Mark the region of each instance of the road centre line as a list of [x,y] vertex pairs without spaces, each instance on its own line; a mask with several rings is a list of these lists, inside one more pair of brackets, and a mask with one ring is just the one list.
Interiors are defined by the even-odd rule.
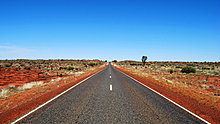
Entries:
[[112,85],[110,83],[110,91],[112,91]]

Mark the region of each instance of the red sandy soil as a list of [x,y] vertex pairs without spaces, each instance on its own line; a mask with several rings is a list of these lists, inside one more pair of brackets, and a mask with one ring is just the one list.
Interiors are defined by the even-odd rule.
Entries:
[[0,88],[4,88],[10,86],[8,85],[20,86],[33,81],[49,81],[53,78],[55,78],[58,76],[56,75],[43,75],[43,74],[42,70],[33,68],[29,70],[25,69],[9,68],[0,68]]
[[58,82],[53,84],[54,83],[46,83],[48,84],[41,86],[31,88],[33,89],[26,90],[22,92],[17,93],[6,98],[0,98],[0,123],[7,123],[11,122],[15,119],[19,117],[40,105],[44,103],[55,96],[64,91],[70,87],[78,83],[88,77],[98,72],[106,67],[107,65],[103,66],[96,67],[96,69],[94,70],[84,71],[85,73],[79,76],[72,76],[65,78],[67,79],[62,79]]
[[192,97],[190,92],[175,92],[179,90],[177,89],[171,89],[168,85],[164,85],[160,82],[150,77],[146,78],[146,77],[135,74],[133,74],[130,72],[125,69],[127,68],[115,67],[117,69],[123,72],[139,81],[143,84],[150,87],[160,93],[172,100],[196,114],[212,123],[220,123],[220,109],[215,106],[212,105],[214,104],[206,103],[197,100]]
[[[190,83],[190,85],[197,87],[201,87],[201,85],[205,85],[211,87],[207,90],[210,92],[212,92],[212,94],[219,94],[220,96],[220,90],[215,90],[218,89],[220,89],[220,77],[218,76],[207,76],[199,74],[195,75],[196,74],[184,74],[186,75],[181,74],[178,72],[176,72],[172,73],[172,79],[167,78],[170,77],[171,74],[170,73],[165,71],[160,71],[163,73],[158,73],[156,74],[154,73],[150,70],[149,69],[147,73],[152,75],[154,76],[158,76],[163,77],[169,80],[181,82],[181,81],[185,81],[185,83]],[[208,82],[205,84],[204,82],[204,81]],[[215,89],[212,89],[213,86]]]

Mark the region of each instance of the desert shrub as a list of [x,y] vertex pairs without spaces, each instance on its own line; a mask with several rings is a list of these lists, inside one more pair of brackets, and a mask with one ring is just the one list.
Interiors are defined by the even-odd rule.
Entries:
[[9,63],[5,63],[4,67],[8,68],[9,67],[13,64]]
[[9,85],[8,87],[9,89],[13,89],[17,86],[13,85]]
[[74,70],[74,67],[73,66],[69,66],[68,69],[69,70]]
[[83,69],[80,67],[77,67],[73,68],[77,71],[79,71]]
[[25,63],[20,63],[20,66],[23,66],[21,67],[25,66]]
[[196,71],[196,69],[192,67],[188,66],[184,67],[183,67],[181,71],[183,73],[195,73]]
[[115,63],[118,61],[116,60],[111,61]]
[[25,66],[24,69],[29,70],[31,70],[31,67],[29,66]]
[[0,67],[4,67],[4,64],[2,63],[0,63]]
[[183,68],[180,66],[176,66],[176,68]]
[[87,68],[89,66],[86,64],[83,65]]
[[171,74],[175,71],[172,69],[169,70],[170,74]]
[[50,75],[48,74],[50,73],[47,72],[43,73],[43,75]]
[[213,75],[217,75],[215,76],[220,75],[220,73],[217,71],[212,72],[215,74]]
[[9,89],[4,88],[4,90],[3,88],[0,92],[0,98],[3,98],[8,97],[9,93],[10,93]]
[[134,63],[130,63],[131,66],[136,66],[138,64]]
[[209,82],[205,80],[204,79],[203,83],[208,84]]
[[90,62],[89,64],[88,62],[88,65],[93,67],[94,66],[98,64],[94,62]]

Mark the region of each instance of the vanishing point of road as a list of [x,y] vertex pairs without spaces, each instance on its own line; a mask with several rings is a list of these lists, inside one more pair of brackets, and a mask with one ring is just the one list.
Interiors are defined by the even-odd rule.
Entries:
[[114,68],[109,64],[107,68],[98,73],[79,85],[63,95],[59,97],[30,115],[26,117],[17,123],[31,123],[35,124],[58,123],[92,123],[96,124],[127,123],[180,123],[186,124],[187,123],[202,123],[201,121],[186,112],[150,90],[133,80]]

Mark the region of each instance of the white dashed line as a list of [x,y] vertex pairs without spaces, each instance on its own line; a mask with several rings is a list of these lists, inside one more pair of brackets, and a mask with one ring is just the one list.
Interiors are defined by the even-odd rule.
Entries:
[[110,91],[112,91],[112,85],[110,85]]
[[111,79],[111,76],[110,77]]

